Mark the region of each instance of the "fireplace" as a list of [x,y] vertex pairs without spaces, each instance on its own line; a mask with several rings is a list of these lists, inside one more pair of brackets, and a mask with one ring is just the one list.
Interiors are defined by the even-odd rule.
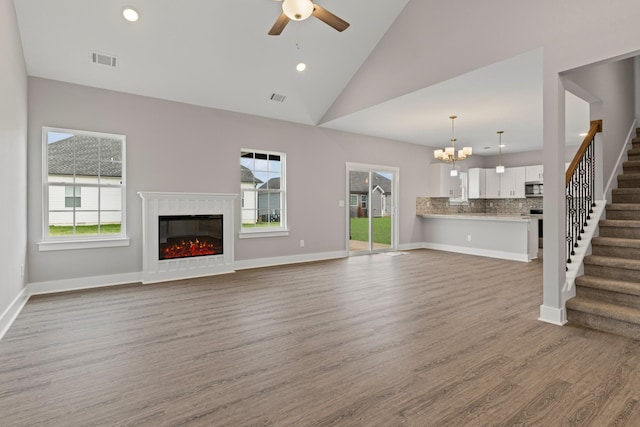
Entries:
[[219,255],[223,254],[223,215],[172,215],[159,217],[159,260],[204,256]]
[[234,194],[139,192],[142,202],[143,242],[142,283],[150,283],[234,272],[234,228],[235,204],[238,196]]

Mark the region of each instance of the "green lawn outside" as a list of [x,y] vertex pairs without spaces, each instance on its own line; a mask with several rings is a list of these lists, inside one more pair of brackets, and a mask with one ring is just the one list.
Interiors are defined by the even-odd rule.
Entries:
[[[391,244],[391,216],[387,217],[373,218],[372,231],[373,243]],[[350,224],[350,234],[352,240],[361,241],[368,241],[368,218],[351,218]]]
[[[73,226],[49,226],[49,236],[60,236],[73,235]],[[83,226],[76,226],[75,231],[76,235],[98,235],[98,225],[85,225]],[[100,234],[119,234],[121,230],[121,224],[103,224],[100,228]]]
[[266,227],[280,227],[280,222],[270,222],[272,223],[266,222],[260,222],[253,224],[254,223],[246,224],[242,224],[242,227],[245,228]]

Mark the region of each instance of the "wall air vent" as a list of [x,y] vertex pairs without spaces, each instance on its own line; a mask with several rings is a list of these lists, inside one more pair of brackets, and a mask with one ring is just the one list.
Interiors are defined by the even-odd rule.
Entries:
[[273,93],[270,97],[271,100],[278,102],[284,102],[286,98],[286,96],[284,95]]
[[112,67],[116,67],[117,65],[117,58],[114,56],[109,55],[97,52],[91,52],[91,59],[92,63],[109,66]]

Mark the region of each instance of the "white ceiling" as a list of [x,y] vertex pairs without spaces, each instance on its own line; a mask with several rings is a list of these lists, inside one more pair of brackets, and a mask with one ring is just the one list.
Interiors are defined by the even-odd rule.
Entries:
[[[317,0],[320,5],[349,22],[351,26],[341,34],[314,17],[300,22],[290,22],[280,36],[266,35],[281,11],[281,3],[273,0],[55,0],[14,0],[29,75],[311,125],[317,124],[401,12],[408,0],[378,1],[373,8],[368,0]],[[442,146],[449,143],[451,128],[449,115],[456,114],[456,137],[460,146],[473,146],[475,154],[494,154],[497,150],[497,130],[504,130],[505,152],[527,151],[542,148],[542,55],[540,51],[532,51],[350,115],[321,124],[325,127],[431,146]],[[576,135],[588,125],[588,105],[571,95],[567,100],[568,143],[577,143]],[[93,64],[89,59],[92,51],[116,56],[119,62],[116,68]],[[141,14],[137,23],[126,22],[120,13],[125,6],[134,6]],[[298,73],[294,67],[301,60],[307,64],[306,72]],[[269,100],[273,93],[287,96],[283,103]]]

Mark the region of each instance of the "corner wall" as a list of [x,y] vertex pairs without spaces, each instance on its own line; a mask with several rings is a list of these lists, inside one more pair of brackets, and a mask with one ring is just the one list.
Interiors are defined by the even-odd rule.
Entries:
[[26,300],[25,281],[23,274],[26,258],[26,227],[27,207],[26,200],[27,184],[26,152],[27,136],[27,83],[26,68],[18,29],[13,0],[0,0],[0,77],[0,141],[0,194],[2,201],[0,205],[0,233],[3,237],[3,242],[11,242],[0,245],[0,338]]

